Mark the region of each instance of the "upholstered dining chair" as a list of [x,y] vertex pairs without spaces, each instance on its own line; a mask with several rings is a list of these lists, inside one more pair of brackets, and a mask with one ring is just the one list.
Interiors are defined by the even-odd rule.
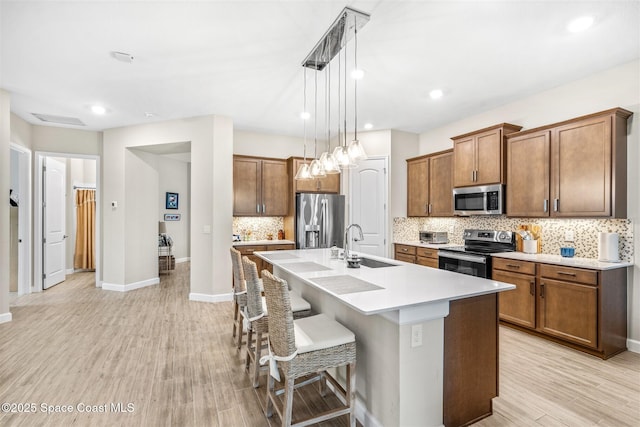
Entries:
[[[266,416],[271,418],[274,406],[280,417],[282,426],[292,426],[292,414],[295,380],[312,374],[321,373],[321,378],[328,380],[334,385],[335,391],[343,395],[347,405],[298,422],[294,426],[306,425],[349,414],[350,427],[355,427],[356,423],[355,413],[356,347],[355,336],[351,331],[336,321],[323,314],[294,320],[287,282],[274,276],[265,269],[262,274],[268,313],[269,340],[269,354],[263,357],[260,362],[269,364],[269,374],[267,384]],[[346,391],[326,370],[330,368],[346,366]],[[284,400],[281,406],[277,397],[283,389],[275,390],[275,380],[280,381],[280,371],[284,376]]]

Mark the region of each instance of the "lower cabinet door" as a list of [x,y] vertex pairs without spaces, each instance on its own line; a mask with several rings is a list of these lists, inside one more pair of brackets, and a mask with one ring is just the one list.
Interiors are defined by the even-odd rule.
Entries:
[[502,292],[499,293],[499,315],[500,319],[524,327],[534,329],[536,326],[535,322],[536,310],[536,285],[534,276],[519,274],[498,270],[493,270],[492,279],[495,280],[512,284],[516,286],[516,289]]
[[416,258],[415,255],[409,255],[401,253],[395,253],[395,259],[398,260],[410,263],[414,263],[416,262]]
[[597,348],[598,288],[593,286],[546,279],[542,277],[538,291],[539,311],[539,322],[538,329],[547,334],[588,347]]

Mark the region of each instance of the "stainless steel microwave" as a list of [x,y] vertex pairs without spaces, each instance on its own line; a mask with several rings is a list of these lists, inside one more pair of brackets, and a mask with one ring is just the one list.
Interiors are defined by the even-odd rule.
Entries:
[[496,185],[456,188],[453,189],[454,208],[454,214],[463,216],[476,215],[494,215],[503,214],[504,200],[504,190],[502,185],[496,183]]

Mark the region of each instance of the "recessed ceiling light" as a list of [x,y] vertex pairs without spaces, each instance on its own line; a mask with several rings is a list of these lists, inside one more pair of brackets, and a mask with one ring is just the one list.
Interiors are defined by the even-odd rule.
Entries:
[[98,105],[94,105],[92,106],[91,107],[91,111],[95,114],[102,115],[106,113],[106,108],[102,106]]
[[584,31],[591,27],[595,19],[591,16],[584,16],[573,20],[567,25],[567,30],[572,33],[576,33]]
[[373,125],[370,123],[365,123],[364,125],[364,129],[369,130],[373,128]]
[[308,120],[310,117],[310,113],[305,111],[304,111],[300,113],[300,118],[304,120]]
[[156,114],[152,112],[145,112],[144,114],[146,118],[151,118],[156,116]]
[[361,69],[354,69],[351,73],[351,77],[356,80],[362,79],[364,75],[364,71]]
[[443,91],[439,89],[433,89],[429,94],[430,98],[435,100],[441,98],[443,95]]
[[132,63],[134,59],[133,55],[123,52],[113,51],[109,53],[112,57],[118,61],[128,63]]

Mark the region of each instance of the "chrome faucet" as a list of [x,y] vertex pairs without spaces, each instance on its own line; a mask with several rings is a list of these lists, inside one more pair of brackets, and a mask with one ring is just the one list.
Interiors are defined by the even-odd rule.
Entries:
[[363,232],[360,226],[360,225],[353,223],[355,224],[351,224],[346,228],[345,233],[345,240],[344,259],[347,260],[350,258],[349,240],[348,239],[349,232],[351,228],[356,228],[358,231],[358,236],[354,237],[352,241],[359,241],[364,240]]

